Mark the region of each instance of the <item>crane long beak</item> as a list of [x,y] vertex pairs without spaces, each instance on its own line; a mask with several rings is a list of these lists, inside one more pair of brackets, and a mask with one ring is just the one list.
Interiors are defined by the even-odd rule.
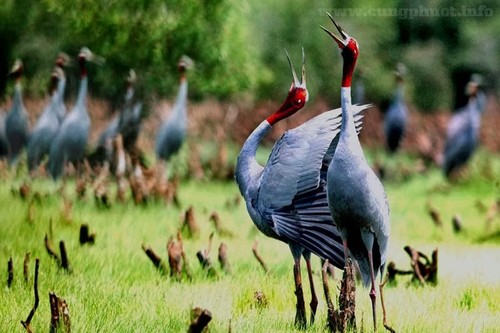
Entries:
[[305,61],[305,54],[303,46],[302,49],[302,67],[301,80],[301,84],[302,84],[305,89],[306,87],[306,78]]
[[290,57],[288,53],[285,48],[285,51],[288,61],[292,74],[293,79],[293,83],[292,87],[301,87],[306,88],[306,83],[305,62],[305,57],[304,50],[302,47],[302,66],[301,81],[299,81],[296,73],[293,67]]
[[347,44],[347,35],[340,26],[340,25],[336,23],[332,16],[327,12],[328,13],[326,13],[335,26],[342,38],[340,38],[324,27],[320,25],[320,29],[321,28],[335,40],[338,45],[341,49],[345,47]]

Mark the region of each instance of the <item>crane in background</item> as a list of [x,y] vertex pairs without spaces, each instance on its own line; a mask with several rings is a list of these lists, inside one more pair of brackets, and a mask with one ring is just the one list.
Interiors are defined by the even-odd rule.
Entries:
[[63,121],[58,132],[51,145],[49,160],[49,170],[53,179],[56,180],[62,176],[64,168],[67,162],[71,162],[77,164],[82,161],[87,143],[91,124],[86,104],[88,84],[88,80],[86,64],[88,62],[102,63],[103,59],[97,56],[93,53],[87,47],[83,47],[80,51],[78,58],[80,69],[80,86],[76,102],[71,111],[66,116]]
[[166,163],[172,156],[178,152],[184,142],[187,128],[187,105],[188,83],[186,75],[186,71],[192,65],[192,60],[186,56],[183,56],[178,63],[178,69],[180,76],[180,84],[178,93],[172,110],[170,115],[162,124],[156,136],[155,149],[157,159]]
[[28,169],[33,175],[43,158],[49,154],[51,144],[58,131],[60,125],[58,115],[58,111],[60,108],[60,100],[62,97],[59,90],[60,84],[64,77],[64,72],[61,68],[56,66],[51,76],[50,95],[50,99],[33,129],[28,142],[27,149]]
[[395,153],[398,149],[405,133],[408,120],[408,109],[404,97],[404,83],[407,70],[405,64],[399,63],[395,72],[396,82],[396,88],[393,100],[386,113],[384,120],[384,128],[386,147],[390,153]]
[[480,80],[477,75],[472,77],[471,81],[467,84],[466,93],[469,97],[467,105],[456,111],[449,122],[447,129],[445,145],[443,155],[443,163],[442,167],[444,175],[448,179],[452,179],[456,171],[462,168],[469,160],[473,154],[478,144],[480,123],[482,114],[485,109],[487,98],[485,93],[480,90]]
[[101,158],[109,161],[113,153],[112,140],[119,134],[121,133],[124,149],[130,154],[134,148],[139,134],[142,119],[141,117],[142,103],[134,101],[134,85],[137,79],[135,71],[131,68],[126,79],[126,92],[124,98],[124,104],[118,115],[114,116],[106,128],[99,137],[95,154]]
[[15,79],[15,89],[11,108],[5,119],[5,131],[8,144],[8,159],[10,165],[16,165],[19,155],[26,145],[28,140],[28,132],[29,126],[28,119],[28,115],[23,102],[21,81],[24,68],[23,63],[19,58],[15,62],[9,75]]

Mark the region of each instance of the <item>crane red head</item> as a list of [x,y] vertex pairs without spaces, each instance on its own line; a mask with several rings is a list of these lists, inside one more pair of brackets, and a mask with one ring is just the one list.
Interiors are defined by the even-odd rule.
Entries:
[[57,66],[62,69],[71,63],[71,60],[69,56],[65,53],[64,52],[60,52],[57,57],[55,62],[56,66]]
[[338,37],[330,31],[322,26],[319,26],[334,39],[337,44],[339,48],[344,61],[343,66],[343,70],[342,87],[350,87],[351,85],[352,77],[357,58],[359,54],[359,49],[357,41],[351,37],[336,23],[331,15],[328,12],[327,14],[333,23],[340,34],[341,37]]
[[306,86],[306,82],[305,59],[304,49],[302,49],[302,65],[301,80],[299,81],[296,73],[293,67],[292,63],[288,54],[285,50],[292,74],[293,80],[290,89],[286,98],[284,102],[280,107],[274,114],[267,118],[267,121],[272,125],[279,121],[292,115],[304,107],[304,106],[308,100],[308,92]]
[[83,47],[80,51],[78,55],[78,59],[80,64],[81,77],[86,76],[87,72],[85,66],[86,62],[92,62],[98,65],[103,65],[105,61],[105,59],[93,53],[89,48],[85,47]]

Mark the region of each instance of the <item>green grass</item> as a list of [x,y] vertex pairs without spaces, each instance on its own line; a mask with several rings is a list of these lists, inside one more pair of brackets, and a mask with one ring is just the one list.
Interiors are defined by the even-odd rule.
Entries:
[[[56,185],[46,180],[38,180],[31,183],[32,191],[41,193],[42,200],[33,204],[34,223],[28,222],[29,201],[12,194],[24,180],[24,173],[14,177],[5,171],[0,174],[0,332],[23,331],[20,321],[25,320],[33,304],[33,284],[34,258],[40,258],[39,290],[40,304],[31,324],[35,332],[47,332],[50,320],[48,293],[52,290],[68,302],[73,332],[185,332],[189,323],[190,309],[196,306],[207,308],[213,315],[209,332],[227,332],[230,324],[233,332],[292,332],[295,312],[291,256],[286,245],[262,236],[253,226],[243,203],[235,207],[226,205],[240,195],[234,182],[183,181],[179,189],[181,208],[154,202],[144,207],[115,203],[109,209],[97,208],[90,193],[83,202],[75,199],[74,184],[69,183],[65,193],[74,201],[70,222],[62,218],[62,201]],[[422,287],[411,283],[407,277],[398,277],[398,285],[386,287],[385,296],[390,324],[399,332],[495,332],[500,326],[500,242],[497,237],[483,243],[477,240],[500,229],[498,215],[489,230],[485,230],[485,212],[477,208],[477,201],[489,206],[499,195],[499,159],[480,152],[474,159],[467,179],[451,185],[444,181],[438,169],[432,169],[424,175],[411,175],[405,180],[388,180],[385,184],[391,207],[391,239],[388,258],[401,269],[409,269],[411,264],[402,246],[411,245],[428,254],[435,248],[439,248],[439,285]],[[158,272],[141,249],[141,244],[149,245],[166,260],[165,242],[176,232],[186,208],[192,205],[201,231],[197,239],[185,239],[184,245],[193,277],[192,281],[176,281]],[[213,210],[219,213],[224,226],[236,235],[232,238],[214,237],[211,256],[217,271],[217,277],[206,276],[194,254],[207,246],[212,226],[208,219]],[[51,220],[54,246],[64,239],[73,271],[69,274],[59,268],[46,252],[44,246],[44,235],[49,232]],[[371,331],[371,314],[368,291],[359,286],[357,296],[357,321],[367,331]],[[320,264],[317,258],[314,263],[316,287],[320,301],[315,325],[309,328],[308,332],[321,332],[325,330],[326,309],[319,277]],[[228,256],[234,272],[225,276],[217,262],[217,248],[222,241],[228,244]],[[95,246],[80,246],[78,240],[79,226],[86,222],[97,235]],[[271,269],[267,275],[263,272],[250,250],[256,238],[259,242],[259,251]],[[435,227],[426,212],[427,201],[439,210],[444,224],[441,228]],[[21,273],[25,252],[31,252],[30,281],[26,284]],[[465,231],[457,236],[451,229],[451,217],[457,213],[461,215]],[[7,262],[11,256],[14,263],[14,284],[7,288]],[[388,165],[389,171],[397,165],[411,166],[415,161],[406,155]],[[254,298],[255,291],[263,291],[268,305],[258,305]],[[331,284],[332,293],[336,290],[340,273]],[[306,281],[304,287],[307,303],[309,299],[309,288]]]

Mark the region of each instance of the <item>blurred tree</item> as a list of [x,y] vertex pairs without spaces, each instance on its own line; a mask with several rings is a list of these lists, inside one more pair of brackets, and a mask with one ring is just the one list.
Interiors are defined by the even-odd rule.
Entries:
[[[190,79],[190,90],[195,98],[210,95],[223,98],[240,91],[253,88],[255,81],[257,59],[253,55],[253,47],[246,42],[247,29],[246,16],[241,15],[245,8],[234,0],[203,1],[197,0],[133,0],[125,2],[99,0],[95,1],[83,0],[68,1],[46,0],[17,8],[19,2],[9,1],[9,6],[2,6],[0,16],[15,17],[11,30],[26,26],[11,43],[10,52],[4,56],[11,58],[14,53],[27,60],[36,73],[45,73],[49,71],[57,53],[62,49],[73,57],[83,45],[106,58],[106,65],[97,70],[90,67],[94,94],[107,97],[121,96],[123,92],[122,78],[129,68],[135,68],[142,79],[142,83],[151,94],[170,97],[175,94],[178,80],[176,66],[178,60],[184,53],[195,61],[195,71]],[[38,80],[33,80],[27,89],[34,93],[40,93]],[[0,39],[16,34],[0,29]],[[19,24],[23,17],[20,13],[25,13],[28,24]]]
[[[451,107],[453,101],[459,104],[464,82],[475,72],[482,73],[489,88],[499,89],[500,52],[498,0],[424,0],[362,1],[300,0],[289,2],[270,0],[265,2],[226,0],[134,0],[127,1],[83,0],[66,1],[58,0],[32,1],[28,0],[3,0],[0,9],[0,92],[5,97],[5,76],[15,57],[22,57],[26,65],[25,92],[37,95],[45,94],[50,71],[57,53],[62,50],[74,57],[84,45],[106,58],[106,64],[100,68],[91,67],[91,93],[113,100],[122,100],[124,75],[133,67],[139,75],[138,93],[153,97],[173,97],[177,90],[176,62],[184,53],[194,59],[195,67],[190,74],[190,97],[199,99],[209,96],[225,98],[248,92],[257,92],[257,98],[274,99],[277,94],[283,94],[283,84],[290,81],[284,49],[288,50],[297,67],[300,60],[301,46],[305,49],[309,89],[312,101],[319,96],[326,97],[333,107],[339,105],[338,89],[342,68],[336,47],[317,25],[332,26],[325,13],[329,11],[349,33],[358,38],[361,54],[357,68],[362,69],[367,101],[384,105],[391,98],[394,85],[393,70],[396,63],[403,62],[408,66],[408,97],[420,109],[431,111]],[[76,65],[68,74],[68,92],[76,91]],[[408,10],[438,10],[436,14],[419,12],[413,17],[408,16]],[[452,8],[459,10],[460,16],[450,14]],[[353,83],[354,87],[360,79],[356,77]]]

